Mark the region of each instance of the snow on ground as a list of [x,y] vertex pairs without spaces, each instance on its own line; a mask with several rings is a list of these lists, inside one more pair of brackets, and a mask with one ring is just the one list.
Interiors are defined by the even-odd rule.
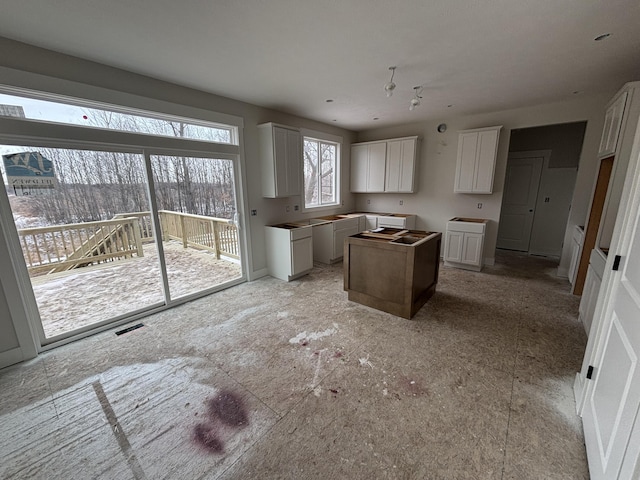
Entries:
[[[144,257],[135,257],[131,259],[112,262],[92,267],[79,268],[67,272],[37,277],[31,280],[47,338],[163,302],[162,285],[156,248],[154,244],[144,246]],[[212,287],[240,277],[242,272],[238,262],[223,259],[218,260],[209,252],[190,248],[184,249],[179,242],[170,241],[163,244],[165,253],[170,291],[173,299]]]

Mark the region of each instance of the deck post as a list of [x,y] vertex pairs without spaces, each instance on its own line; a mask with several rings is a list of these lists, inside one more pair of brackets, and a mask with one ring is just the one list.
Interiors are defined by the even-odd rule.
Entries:
[[134,234],[134,238],[136,246],[137,252],[137,257],[143,257],[144,255],[142,246],[141,233],[139,222],[139,219],[134,217],[131,222]]
[[186,229],[186,225],[185,216],[183,215],[179,215],[180,221],[181,233],[182,237],[183,247],[186,248],[188,247],[188,242]]
[[221,253],[220,244],[220,237],[219,226],[217,221],[213,221],[214,236],[215,242],[215,249],[216,259],[220,259],[220,251]]

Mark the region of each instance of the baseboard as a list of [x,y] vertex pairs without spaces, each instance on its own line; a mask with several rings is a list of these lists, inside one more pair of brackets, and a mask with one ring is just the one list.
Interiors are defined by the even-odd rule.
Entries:
[[251,272],[250,272],[248,280],[250,281],[254,281],[266,276],[268,276],[268,272],[267,268],[263,268],[263,269],[258,270]]
[[0,353],[0,369],[20,362],[24,360],[22,349],[19,347]]
[[558,267],[557,272],[557,276],[563,278],[568,278],[568,268],[566,267]]
[[484,265],[491,266],[493,266],[495,263],[495,258],[493,257],[485,257],[484,260]]

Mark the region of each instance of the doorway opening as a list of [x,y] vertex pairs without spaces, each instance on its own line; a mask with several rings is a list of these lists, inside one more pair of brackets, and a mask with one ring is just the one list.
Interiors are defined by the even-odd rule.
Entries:
[[570,210],[580,156],[587,122],[572,123],[529,128],[512,131],[509,148],[509,153],[498,233],[497,248],[522,252],[534,255],[560,259]]

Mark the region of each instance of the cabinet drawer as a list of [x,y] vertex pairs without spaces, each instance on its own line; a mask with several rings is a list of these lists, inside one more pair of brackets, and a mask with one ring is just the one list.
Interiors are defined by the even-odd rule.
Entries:
[[460,221],[449,221],[447,224],[447,230],[452,231],[464,232],[473,233],[485,233],[485,223],[481,223]]
[[406,219],[403,217],[399,217],[379,216],[377,223],[378,227],[404,228],[406,224]]
[[357,228],[359,224],[359,217],[354,217],[352,218],[346,218],[338,220],[335,220],[332,222],[334,231],[337,230]]
[[290,237],[292,241],[297,240],[304,238],[311,237],[312,235],[312,228],[310,227],[299,227],[301,228],[297,228],[290,230]]

